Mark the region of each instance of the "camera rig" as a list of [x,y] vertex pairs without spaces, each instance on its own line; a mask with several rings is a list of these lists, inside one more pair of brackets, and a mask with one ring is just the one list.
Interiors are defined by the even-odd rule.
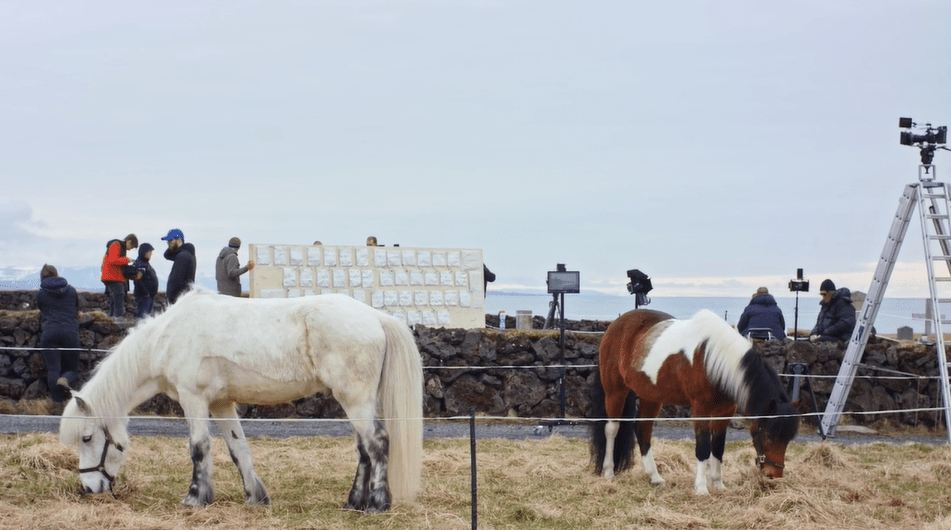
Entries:
[[935,149],[951,150],[944,146],[947,142],[947,126],[941,126],[933,127],[929,122],[921,126],[914,122],[912,118],[902,117],[899,120],[899,127],[903,129],[918,129],[924,131],[921,133],[916,133],[912,131],[901,131],[900,136],[900,145],[914,146],[920,149],[921,162],[925,169],[926,174],[931,165],[934,155]]

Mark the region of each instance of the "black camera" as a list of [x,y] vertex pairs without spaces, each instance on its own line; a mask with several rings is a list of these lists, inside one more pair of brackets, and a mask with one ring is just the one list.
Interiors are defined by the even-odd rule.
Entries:
[[653,289],[649,276],[636,269],[626,271],[630,281],[627,285],[628,292],[633,295],[638,294],[646,294]]
[[[902,131],[900,134],[900,141],[901,145],[911,145],[923,143],[932,144],[947,144],[947,126],[932,127],[929,122],[924,125],[924,134],[916,134],[910,131]],[[909,129],[918,126],[912,120],[912,118],[899,118],[899,127]]]
[[798,267],[797,272],[797,278],[789,281],[789,290],[792,292],[809,292],[809,280],[803,279],[803,269]]

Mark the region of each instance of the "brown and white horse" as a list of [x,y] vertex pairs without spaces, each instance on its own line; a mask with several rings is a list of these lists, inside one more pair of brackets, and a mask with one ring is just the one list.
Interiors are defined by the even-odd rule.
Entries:
[[[653,424],[664,403],[690,406],[695,423],[697,470],[694,486],[696,494],[707,495],[710,488],[723,489],[722,466],[727,427],[736,410],[753,419],[750,428],[758,464],[768,478],[782,478],[787,445],[798,433],[799,416],[786,394],[775,371],[752,350],[749,342],[723,320],[710,311],[702,310],[689,320],[678,320],[665,313],[651,310],[635,310],[622,315],[609,326],[601,342],[599,358],[599,377],[595,384],[592,417],[600,419],[592,424],[591,452],[597,474],[610,478],[632,465],[634,439],[636,435],[644,470],[651,478],[651,485],[664,484],[650,450]],[[636,417],[647,421],[629,421]]]

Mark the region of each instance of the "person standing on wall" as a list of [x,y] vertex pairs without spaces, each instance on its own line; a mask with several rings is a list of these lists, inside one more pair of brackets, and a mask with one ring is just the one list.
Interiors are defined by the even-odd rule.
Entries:
[[167,282],[166,292],[169,304],[173,303],[194,283],[196,270],[196,259],[194,246],[190,243],[185,243],[183,232],[178,229],[171,229],[162,240],[167,241],[168,247],[164,254],[165,259],[173,262]]
[[820,294],[822,298],[816,325],[810,333],[810,342],[826,342],[833,341],[844,342],[849,341],[856,323],[856,311],[851,299],[851,293],[849,289],[844,287],[837,290],[831,279],[825,279],[820,286]]
[[135,310],[135,318],[140,319],[144,318],[152,313],[155,298],[157,294],[159,283],[156,272],[150,263],[150,261],[154,248],[150,243],[143,243],[140,247],[138,253],[138,257],[133,264],[136,271],[136,278],[133,282],[134,286]]
[[216,264],[216,274],[217,288],[219,293],[231,296],[240,297],[242,292],[240,277],[248,271],[254,269],[255,263],[249,260],[246,266],[240,267],[237,252],[241,245],[241,240],[236,237],[232,237],[229,241],[228,246],[224,247],[219,254]]
[[101,280],[106,286],[106,297],[109,303],[108,316],[115,318],[122,318],[125,314],[125,308],[126,294],[128,290],[128,281],[123,272],[123,267],[129,266],[131,261],[126,255],[127,251],[138,247],[138,241],[135,234],[128,234],[124,240],[112,239],[107,244],[107,250],[102,262]]
[[58,276],[57,268],[46,263],[41,270],[41,283],[36,295],[36,305],[40,311],[41,336],[40,342],[47,371],[47,384],[51,398],[56,403],[61,403],[64,399],[64,389],[77,388],[79,381],[79,350],[63,351],[58,348],[81,348],[79,335],[78,312],[79,305],[77,291],[63,278]]

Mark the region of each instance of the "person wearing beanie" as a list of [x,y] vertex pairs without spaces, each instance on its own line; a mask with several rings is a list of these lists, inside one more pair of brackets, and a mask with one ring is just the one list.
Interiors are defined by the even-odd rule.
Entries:
[[185,243],[183,232],[178,229],[172,229],[162,240],[167,241],[168,247],[164,254],[165,259],[173,262],[167,283],[166,292],[169,304],[173,303],[195,282],[196,262],[195,247],[190,243]]
[[856,312],[851,300],[851,293],[849,289],[844,287],[837,290],[831,279],[825,279],[820,286],[820,295],[822,299],[820,303],[820,309],[816,325],[810,332],[810,342],[828,342],[833,341],[844,342],[850,340],[856,321]]
[[783,314],[775,299],[768,291],[767,287],[760,287],[752,297],[750,302],[744,310],[737,324],[737,329],[741,335],[758,339],[765,339],[771,337],[760,335],[762,329],[768,329],[772,339],[785,340],[785,322]]
[[141,319],[151,314],[154,304],[154,300],[157,294],[159,283],[156,272],[150,263],[150,261],[154,248],[150,243],[144,243],[139,247],[138,254],[138,258],[133,262],[133,266],[136,271],[136,277],[134,281],[135,315],[136,320]]
[[228,246],[224,247],[219,254],[216,264],[216,276],[217,286],[219,293],[231,296],[240,297],[242,292],[240,277],[249,270],[253,270],[255,266],[254,262],[249,260],[246,266],[242,267],[240,266],[237,252],[241,245],[240,239],[236,237],[232,237],[229,241]]
[[47,383],[50,396],[55,403],[62,403],[65,397],[64,387],[77,388],[79,381],[79,350],[61,350],[65,348],[76,349],[81,347],[79,332],[78,315],[79,302],[76,290],[63,278],[58,276],[58,272],[54,266],[46,264],[42,269],[40,287],[36,295],[36,305],[40,311],[40,322],[41,328],[40,345],[47,371]]

